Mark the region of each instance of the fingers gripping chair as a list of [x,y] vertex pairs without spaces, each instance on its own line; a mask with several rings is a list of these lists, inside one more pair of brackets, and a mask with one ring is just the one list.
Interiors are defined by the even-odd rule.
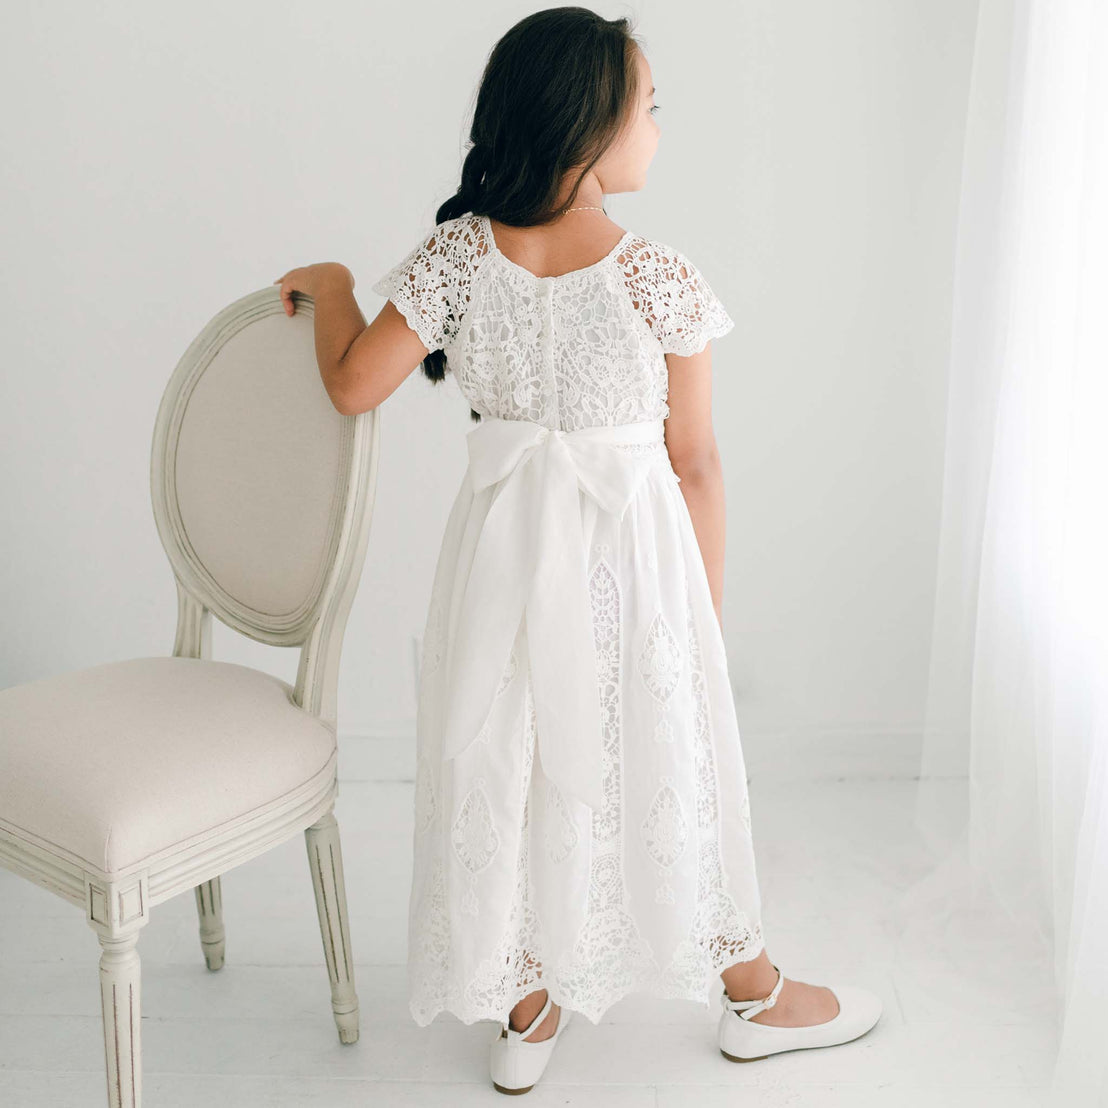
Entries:
[[[210,971],[224,962],[221,874],[304,832],[340,1041],[358,1040],[358,1017],[339,833],[333,810],[337,788],[336,698],[342,636],[365,556],[379,448],[379,414],[341,416],[327,398],[316,367],[311,298],[296,297],[297,314],[286,317],[276,288],[248,295],[219,313],[192,343],[172,376],[158,412],[152,451],[152,497],[156,525],[177,582],[178,616],[173,655],[117,661],[0,690],[0,864],[82,907],[102,946],[99,967],[110,1108],[139,1108],[141,1097],[139,933],[156,905],[191,888],[197,900],[200,946]],[[296,687],[251,667],[210,660],[211,614],[255,641],[300,648]]]

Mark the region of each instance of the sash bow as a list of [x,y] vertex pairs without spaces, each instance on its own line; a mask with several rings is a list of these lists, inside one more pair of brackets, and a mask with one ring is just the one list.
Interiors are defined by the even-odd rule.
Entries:
[[663,419],[566,431],[528,421],[488,418],[467,433],[469,472],[475,493],[498,484],[478,538],[449,649],[446,674],[443,749],[445,759],[455,758],[477,738],[489,715],[521,621],[526,613],[528,650],[537,719],[538,749],[544,773],[567,795],[597,810],[603,805],[603,727],[583,516],[589,501],[620,520],[657,457],[621,451],[615,443],[664,441]]

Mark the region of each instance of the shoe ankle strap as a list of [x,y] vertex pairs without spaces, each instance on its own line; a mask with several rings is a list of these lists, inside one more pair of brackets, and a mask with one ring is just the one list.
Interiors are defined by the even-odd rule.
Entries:
[[769,995],[761,1000],[739,1001],[734,1001],[730,999],[725,988],[721,996],[721,1004],[725,1010],[736,1012],[742,1019],[749,1020],[762,1011],[773,1007],[783,986],[784,978],[779,968],[774,965],[773,967],[779,974],[778,981]]
[[553,1005],[553,1000],[548,990],[546,1002],[538,1014],[527,1028],[517,1032],[511,1029],[510,1022],[505,1024],[506,1036],[510,1042],[520,1042],[524,1040],[538,1028],[549,1013]]

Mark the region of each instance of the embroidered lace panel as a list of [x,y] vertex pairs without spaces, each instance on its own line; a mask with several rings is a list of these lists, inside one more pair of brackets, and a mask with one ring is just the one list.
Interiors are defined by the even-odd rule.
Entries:
[[445,221],[372,286],[374,291],[391,299],[428,350],[442,349],[461,389],[473,409],[484,416],[529,420],[565,430],[669,417],[667,353],[687,356],[701,351],[710,339],[726,334],[735,325],[701,273],[687,257],[667,245],[628,232],[606,258],[592,265],[553,277],[537,277],[498,252],[485,216],[468,215]]

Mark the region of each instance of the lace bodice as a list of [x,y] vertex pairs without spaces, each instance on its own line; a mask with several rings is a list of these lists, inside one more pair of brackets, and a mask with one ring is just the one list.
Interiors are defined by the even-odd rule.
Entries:
[[401,261],[371,286],[374,292],[391,299],[428,350],[444,350],[447,366],[472,408],[483,416],[527,420],[567,431],[669,417],[666,353],[689,356],[702,350],[709,340],[727,333],[735,324],[691,260],[669,246],[627,231],[607,255],[591,265],[556,276],[538,277],[499,252],[487,216],[468,214],[440,223]]

